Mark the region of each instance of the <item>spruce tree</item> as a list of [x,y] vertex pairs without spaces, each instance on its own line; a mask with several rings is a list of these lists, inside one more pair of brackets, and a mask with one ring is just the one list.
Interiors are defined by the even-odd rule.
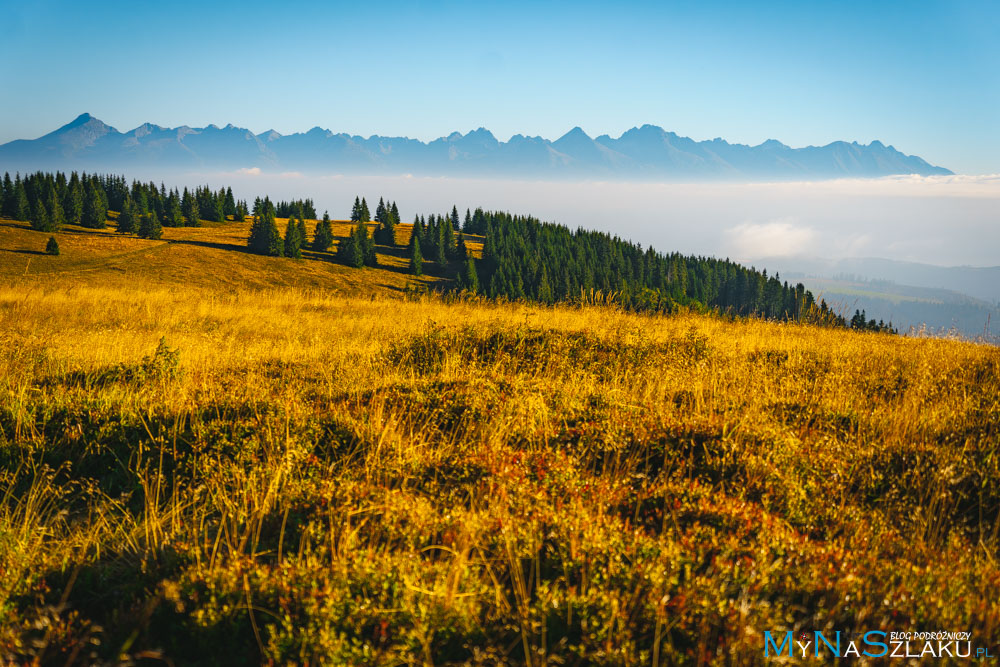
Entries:
[[470,256],[465,261],[463,269],[460,275],[460,279],[462,287],[470,292],[475,293],[479,292],[479,283],[475,265],[475,260]]
[[414,221],[412,225],[411,233],[409,241],[407,245],[408,250],[412,251],[414,243],[420,240],[420,239],[423,234],[422,224],[419,215],[415,215]]
[[60,255],[60,249],[57,241],[54,236],[50,236],[45,249],[46,254],[56,256]]
[[0,197],[0,216],[9,216],[9,209],[12,202],[13,192],[13,184],[10,178],[9,173],[5,172],[3,181],[0,181],[0,193],[3,193]]
[[323,218],[316,226],[312,248],[317,251],[322,252],[329,250],[333,243],[332,227],[328,213],[325,212]]
[[452,229],[456,232],[460,230],[460,220],[457,205],[453,205],[453,207],[450,218],[451,222]]
[[88,228],[101,229],[105,227],[107,216],[107,210],[102,191],[99,191],[92,181],[88,181],[84,191],[83,211],[81,221],[82,225]]
[[300,242],[300,248],[307,245],[307,233],[305,221],[302,217],[299,217],[297,224],[297,232]]
[[234,221],[236,221],[237,205],[233,195],[232,188],[228,187],[225,192],[224,209],[224,214],[234,216]]
[[363,196],[361,201],[360,216],[360,222],[370,222],[371,218],[368,206]]
[[411,250],[410,265],[410,269],[413,274],[417,276],[422,276],[422,271],[423,259],[421,253],[419,237],[418,235],[414,234],[411,240],[410,248]]
[[551,286],[549,282],[547,271],[543,265],[540,277],[538,281],[537,294],[537,300],[546,304],[551,304],[553,301],[553,294]]
[[401,220],[399,210],[394,200],[389,211],[394,226],[400,224]]
[[48,197],[49,201],[48,208],[49,213],[53,230],[57,230],[61,229],[65,222],[64,211],[54,185],[50,184]]
[[226,217],[225,209],[223,199],[220,197],[215,197],[212,203],[212,207],[211,208],[213,215],[211,219],[216,222],[221,222],[225,221]]
[[351,219],[350,217],[351,222],[357,222],[361,220],[361,206],[360,199],[357,195],[354,204],[352,208]]
[[157,240],[161,238],[162,234],[162,227],[158,216],[154,213],[147,213],[139,216],[138,221],[137,234],[138,238]]
[[179,199],[174,192],[168,198],[165,208],[164,219],[164,225],[172,227],[180,227],[184,226],[184,220],[180,205]]
[[42,200],[38,199],[35,204],[34,208],[30,217],[30,224],[32,228],[37,231],[54,231],[49,214]]
[[356,268],[361,268],[364,264],[364,251],[357,232],[357,228],[355,228],[344,241],[338,244],[337,256],[340,261],[349,266]]
[[377,266],[377,258],[374,241],[369,234],[367,224],[363,221],[359,221],[353,233],[355,237],[357,249],[360,254],[363,265],[372,266]]
[[130,234],[136,232],[137,228],[136,219],[132,198],[127,195],[116,223],[116,232],[124,234]]
[[67,187],[63,200],[63,208],[66,224],[81,225],[83,206],[83,189],[76,173],[74,172]]
[[434,258],[439,272],[443,272],[447,265],[447,251],[446,230],[450,230],[450,225],[445,220],[444,224],[438,224],[438,237],[434,249]]
[[187,196],[183,211],[183,214],[186,221],[186,226],[190,226],[195,227],[200,226],[199,215],[200,213],[198,203],[195,197],[191,196]]
[[382,212],[382,219],[375,232],[375,239],[377,243],[389,246],[395,246],[395,228],[397,220],[391,208],[387,207],[383,207]]
[[291,218],[288,221],[285,232],[283,253],[285,257],[296,258],[301,258],[301,241],[297,224],[295,220]]
[[254,220],[250,230],[250,235],[248,239],[248,247],[253,253],[270,256],[283,256],[284,244],[276,224],[272,208],[265,203],[259,207],[260,214],[254,216]]
[[14,189],[13,202],[11,206],[11,217],[17,220],[29,220],[31,213],[27,196],[23,183],[18,176],[15,178]]

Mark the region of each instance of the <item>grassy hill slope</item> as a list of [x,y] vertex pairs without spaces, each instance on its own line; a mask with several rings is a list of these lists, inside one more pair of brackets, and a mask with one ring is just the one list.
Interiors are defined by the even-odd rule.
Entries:
[[413,278],[392,268],[353,270],[322,259],[273,260],[242,253],[236,227],[167,230],[160,244],[74,230],[60,234],[61,257],[36,256],[47,236],[0,222],[0,654],[11,661],[62,664],[170,659],[175,664],[760,664],[766,631],[971,631],[973,646],[997,646],[1000,633],[1000,350],[985,345],[691,315],[643,316],[608,307],[546,307],[396,296]]
[[[162,240],[154,241],[116,234],[112,228],[96,230],[71,225],[54,234],[61,248],[60,257],[44,255],[45,244],[50,234],[32,230],[27,222],[0,219],[0,278],[10,280],[27,276],[35,281],[48,280],[62,285],[82,281],[88,284],[115,284],[140,280],[165,285],[190,287],[263,288],[286,286],[332,289],[354,294],[395,292],[420,285],[432,288],[441,279],[427,275],[417,278],[409,274],[409,260],[404,247],[377,246],[380,267],[359,272],[334,261],[335,246],[326,254],[304,250],[302,260],[256,256],[247,252],[246,244],[250,223],[204,223],[202,227],[164,228]],[[337,242],[348,236],[352,225],[347,221],[334,221],[333,228]],[[400,225],[397,230],[397,242],[404,246],[408,242],[411,225]],[[306,221],[310,243],[316,221]],[[470,238],[470,246],[481,249],[481,240]],[[278,219],[279,228],[283,234],[288,219]]]

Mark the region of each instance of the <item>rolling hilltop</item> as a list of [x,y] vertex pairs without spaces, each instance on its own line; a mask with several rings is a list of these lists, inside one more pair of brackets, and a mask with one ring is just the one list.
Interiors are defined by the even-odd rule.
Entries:
[[[411,276],[391,247],[378,247],[378,267],[354,269],[317,257],[264,257],[246,252],[249,221],[164,228],[160,241],[69,225],[53,233],[3,219],[0,237],[0,661],[16,664],[358,664],[515,665],[568,664],[761,664],[765,631],[870,630],[965,628],[977,647],[1000,643],[1000,352],[996,347],[751,318],[630,312],[613,303],[538,304],[416,294],[437,279]],[[335,243],[345,242],[353,225],[334,221]],[[58,239],[59,256],[43,255],[49,235]],[[404,244],[412,228],[399,224],[396,241]]]
[[401,137],[360,137],[315,127],[307,132],[285,135],[270,131],[259,134],[232,125],[167,128],[147,123],[124,133],[85,113],[68,124],[38,139],[13,141],[0,146],[0,169],[17,170],[53,168],[68,169],[135,168],[181,169],[202,168],[225,169],[254,168],[278,170],[375,172],[513,177],[583,177],[678,180],[749,179],[819,179],[841,177],[873,177],[897,174],[951,174],[948,170],[875,141],[867,145],[839,141],[827,145],[792,148],[772,139],[756,146],[729,143],[721,139],[699,142],[652,125],[633,128],[616,139],[605,134],[592,139],[578,126],[556,140],[518,135],[503,143],[483,128],[464,134],[456,132],[428,143]]

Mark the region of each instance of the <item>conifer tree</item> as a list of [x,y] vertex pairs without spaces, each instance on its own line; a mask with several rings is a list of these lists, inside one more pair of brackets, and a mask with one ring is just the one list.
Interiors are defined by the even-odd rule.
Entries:
[[301,247],[303,240],[300,235],[300,228],[297,222],[294,218],[289,218],[285,233],[283,250],[286,257],[302,259]]
[[116,223],[116,232],[124,234],[130,234],[136,232],[137,228],[135,212],[132,197],[127,195]]
[[414,243],[420,240],[423,234],[422,223],[419,215],[415,215],[414,221],[412,224],[411,235],[406,248],[412,252]]
[[297,224],[297,230],[300,241],[300,247],[307,246],[307,233],[305,221],[302,217],[299,217]]
[[24,185],[19,176],[16,176],[14,184],[14,191],[11,208],[11,217],[17,220],[29,220],[31,213],[27,196]]
[[13,184],[10,178],[9,173],[5,172],[3,181],[0,181],[0,204],[0,216],[9,216],[9,208],[12,200],[11,199],[13,195]]
[[234,221],[237,213],[237,205],[233,195],[232,188],[228,186],[225,193],[224,208],[224,215],[230,215],[234,216]]
[[186,226],[191,226],[195,227],[200,226],[199,215],[200,213],[198,204],[196,198],[192,196],[186,196],[183,212]]
[[162,227],[158,216],[154,213],[146,213],[138,217],[137,235],[139,238],[156,240],[161,238],[162,234]]
[[92,181],[88,181],[84,191],[83,211],[81,221],[82,225],[89,228],[100,229],[105,227],[107,216],[107,210],[102,191],[99,191]]
[[549,304],[553,303],[553,294],[546,269],[543,265],[537,288],[537,300],[542,303]]
[[180,205],[179,198],[175,192],[168,196],[164,212],[164,225],[172,227],[180,227],[184,226],[184,220]]
[[371,218],[368,206],[364,198],[363,197],[361,201],[360,218],[360,222],[370,222]]
[[450,228],[450,224],[446,220],[443,224],[438,224],[437,229],[437,243],[434,244],[434,258],[439,272],[443,272],[447,265],[447,232]]
[[460,220],[457,205],[453,205],[453,207],[450,218],[452,229],[456,232],[460,230]]
[[367,225],[364,221],[360,221],[354,231],[357,247],[362,259],[362,263],[367,266],[377,266],[377,258],[374,241],[369,234]]
[[333,238],[331,222],[328,213],[324,212],[323,218],[316,226],[312,248],[317,251],[322,252],[329,250],[333,243]]
[[55,186],[50,183],[48,189],[48,201],[49,199],[48,209],[53,230],[60,230],[65,222],[64,212]]
[[215,197],[212,202],[211,210],[213,214],[211,219],[216,222],[223,222],[226,218],[223,199],[220,197]]
[[57,241],[54,236],[50,236],[45,249],[46,254],[56,256],[60,255],[60,249]]
[[472,218],[471,214],[470,209],[467,208],[463,225],[462,230],[471,234],[472,230]]
[[144,215],[150,211],[148,200],[145,190],[138,182],[134,182],[131,195],[133,202],[134,211],[136,216],[140,216]]
[[421,276],[423,261],[420,246],[419,235],[414,234],[411,240],[410,248],[411,252],[410,263],[410,268],[412,273],[417,276]]
[[66,223],[77,225],[81,224],[83,205],[83,189],[76,173],[74,172],[67,187],[63,200],[63,210]]
[[284,244],[274,218],[273,211],[265,202],[258,207],[259,213],[255,215],[248,240],[248,248],[256,254],[279,257],[283,255]]
[[444,224],[442,227],[442,241],[444,248],[445,257],[449,259],[456,257],[456,240],[454,227],[450,224]]
[[460,277],[460,281],[463,288],[473,293],[479,292],[479,283],[475,265],[475,261],[472,257],[468,257],[465,261]]
[[42,200],[38,199],[35,204],[34,208],[30,217],[30,224],[32,228],[37,231],[54,231],[49,214]]
[[359,222],[362,218],[362,209],[360,199],[357,195],[352,209],[351,218],[350,217],[351,222]]
[[398,221],[396,215],[391,207],[382,206],[381,211],[381,221],[375,232],[375,241],[381,245],[395,246],[395,228]]
[[356,268],[361,268],[364,264],[364,249],[362,245],[363,241],[359,237],[357,228],[355,228],[344,241],[339,244],[337,255],[338,259],[347,265]]

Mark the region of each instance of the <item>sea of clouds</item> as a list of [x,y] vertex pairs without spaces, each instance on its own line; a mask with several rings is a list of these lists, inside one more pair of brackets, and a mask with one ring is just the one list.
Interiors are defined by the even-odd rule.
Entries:
[[372,210],[381,195],[397,201],[405,223],[416,213],[447,212],[456,204],[461,212],[478,206],[528,214],[567,225],[604,230],[660,250],[724,257],[750,262],[758,258],[803,256],[824,258],[877,257],[947,266],[997,266],[1000,260],[1000,175],[900,176],[871,179],[757,183],[649,183],[602,181],[572,182],[412,176],[311,175],[294,172],[276,174],[254,169],[223,173],[189,173],[180,175],[184,184],[232,185],[239,198],[266,193],[277,199],[312,197],[320,213],[327,209],[334,218],[347,218],[356,194],[366,197]]

